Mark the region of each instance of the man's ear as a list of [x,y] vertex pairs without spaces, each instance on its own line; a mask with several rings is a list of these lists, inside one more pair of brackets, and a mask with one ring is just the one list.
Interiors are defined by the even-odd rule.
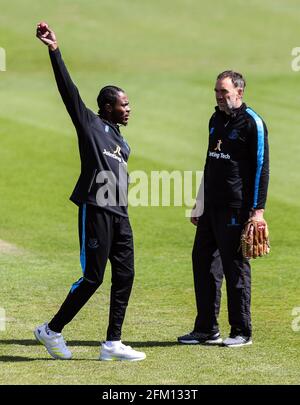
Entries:
[[111,113],[113,109],[111,105],[108,103],[106,103],[105,106],[105,111]]
[[245,91],[241,88],[238,88],[238,94],[239,98],[243,98],[244,92]]

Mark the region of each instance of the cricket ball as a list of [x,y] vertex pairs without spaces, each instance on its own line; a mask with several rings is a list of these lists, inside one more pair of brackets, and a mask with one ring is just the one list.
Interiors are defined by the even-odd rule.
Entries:
[[48,29],[48,24],[45,22],[40,22],[39,25],[39,29],[43,35]]

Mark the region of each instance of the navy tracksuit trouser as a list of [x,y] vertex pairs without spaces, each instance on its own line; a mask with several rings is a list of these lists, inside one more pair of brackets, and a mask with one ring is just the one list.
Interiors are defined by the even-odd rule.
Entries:
[[[251,271],[249,261],[243,258],[240,247],[240,238],[244,223],[249,219],[249,210],[230,208],[207,208],[199,219],[196,232],[192,256],[193,262],[194,283],[197,308],[197,316],[195,322],[194,330],[199,332],[210,333],[218,332],[219,328],[217,319],[219,312],[221,296],[221,289],[223,274],[225,274],[227,295],[228,315],[232,335],[240,334],[247,337],[251,335],[251,315],[250,311],[251,291]],[[218,258],[217,249],[220,256]]]
[[117,215],[95,206],[83,204],[79,209],[79,228],[80,250],[80,258],[83,275],[78,281],[73,284],[69,293],[58,312],[49,323],[49,328],[56,332],[61,332],[64,326],[71,321],[102,283],[107,262],[109,260],[111,264],[111,273],[112,271],[109,322],[106,340],[121,340],[121,330],[133,283],[134,275],[134,252],[132,231],[128,217]]

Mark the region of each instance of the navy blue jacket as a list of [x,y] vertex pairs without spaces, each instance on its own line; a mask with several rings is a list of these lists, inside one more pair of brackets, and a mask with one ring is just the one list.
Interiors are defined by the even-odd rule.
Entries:
[[261,117],[244,103],[229,116],[217,107],[209,122],[209,142],[204,173],[204,189],[205,207],[211,206],[215,207],[219,206],[237,208],[258,209],[265,208],[269,179],[269,158],[268,135],[267,127]]
[[118,126],[105,121],[92,111],[87,108],[81,98],[77,88],[71,79],[63,60],[59,48],[54,51],[49,50],[50,57],[57,85],[63,101],[75,127],[78,137],[78,141],[81,164],[81,172],[78,181],[70,198],[75,204],[79,205],[85,203],[95,205],[119,215],[123,216],[127,216],[127,194],[128,186],[127,163],[130,153],[130,149],[127,143],[122,136]]

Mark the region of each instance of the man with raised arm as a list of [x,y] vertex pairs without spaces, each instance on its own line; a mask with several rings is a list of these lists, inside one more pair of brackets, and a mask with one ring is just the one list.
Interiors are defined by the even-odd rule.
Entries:
[[110,85],[101,89],[97,99],[99,110],[98,115],[87,108],[81,98],[77,88],[71,79],[63,60],[54,31],[45,23],[38,23],[36,36],[48,47],[51,62],[59,92],[76,129],[81,163],[81,173],[70,199],[79,207],[79,221],[80,259],[82,270],[82,277],[73,284],[64,302],[52,320],[37,327],[34,332],[36,339],[46,347],[50,355],[57,359],[70,359],[72,355],[65,342],[61,333],[64,326],[70,322],[95,292],[102,282],[107,261],[110,261],[112,274],[109,322],[106,339],[101,345],[100,360],[122,360],[135,361],[142,360],[146,357],[145,353],[137,351],[121,343],[121,331],[134,279],[134,258],[133,237],[127,210],[127,195],[128,179],[126,167],[130,152],[130,148],[120,132],[119,125],[127,126],[130,114],[130,109],[127,95],[121,88]]

